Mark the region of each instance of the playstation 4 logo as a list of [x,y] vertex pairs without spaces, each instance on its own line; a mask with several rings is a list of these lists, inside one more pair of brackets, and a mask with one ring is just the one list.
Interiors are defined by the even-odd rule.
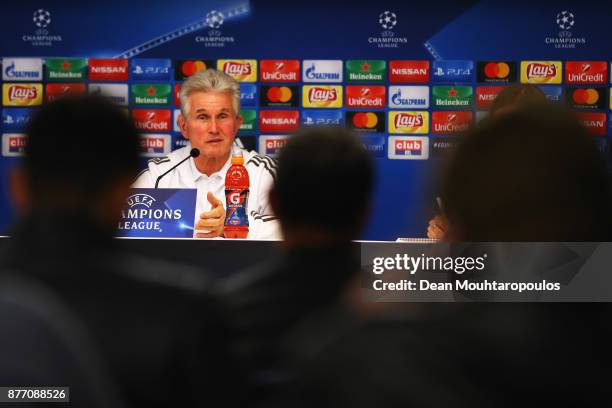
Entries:
[[437,82],[471,82],[474,69],[474,65],[473,61],[463,60],[439,60],[433,62],[432,66],[433,80]]

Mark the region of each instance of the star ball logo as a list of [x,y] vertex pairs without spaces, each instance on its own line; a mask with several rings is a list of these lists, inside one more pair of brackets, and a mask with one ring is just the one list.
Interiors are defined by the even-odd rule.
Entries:
[[35,30],[33,34],[24,34],[22,37],[22,41],[36,47],[45,47],[54,45],[54,43],[63,41],[61,35],[52,35],[47,28],[52,24],[51,11],[42,8],[34,11],[32,15],[32,19]]
[[379,48],[399,48],[399,44],[406,44],[409,40],[405,37],[398,37],[393,30],[395,29],[398,24],[398,17],[396,13],[389,10],[385,10],[378,15],[378,22],[383,29],[379,36],[370,36],[367,42]]
[[573,13],[572,13],[568,11],[563,11],[559,13],[558,13],[556,17],[556,22],[561,29],[563,30],[567,30],[571,29],[574,25],[575,22]]
[[224,18],[225,18],[223,13],[215,10],[213,10],[208,13],[207,14],[205,20],[207,26],[212,29],[219,29],[222,25],[224,22]]
[[46,28],[51,22],[51,14],[49,11],[42,9],[37,9],[33,14],[33,21],[36,26],[40,28]]
[[546,37],[544,42],[548,45],[552,45],[554,48],[561,49],[574,49],[581,45],[585,45],[587,41],[585,37],[575,37],[571,30],[574,28],[576,21],[575,16],[572,11],[564,10],[557,13],[555,20],[556,26],[562,30],[557,35],[557,37]]
[[205,25],[209,28],[209,30],[206,36],[195,36],[195,43],[202,43],[206,47],[211,47],[220,48],[225,47],[227,43],[233,43],[235,40],[233,36],[224,36],[220,29],[224,23],[226,18],[222,11],[212,10],[206,14],[204,21]]

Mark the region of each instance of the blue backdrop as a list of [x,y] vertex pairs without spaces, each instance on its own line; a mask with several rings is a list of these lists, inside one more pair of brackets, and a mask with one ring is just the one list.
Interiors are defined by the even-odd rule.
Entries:
[[[608,69],[612,54],[607,38],[611,9],[603,3],[591,1],[571,2],[482,1],[422,2],[388,1],[367,2],[293,1],[236,1],[184,0],[180,2],[127,2],[113,1],[78,3],[67,1],[25,1],[5,5],[0,17],[1,55],[5,57],[95,57],[190,59],[213,60],[231,58],[247,59],[386,60],[470,60],[476,68],[477,61],[496,60],[514,61],[535,60],[555,61],[590,60],[607,61]],[[385,143],[384,153],[377,159],[377,180],[372,218],[362,238],[372,240],[392,240],[400,236],[425,236],[427,220],[435,213],[435,182],[442,159],[430,155],[428,160],[392,160],[387,157],[388,127],[372,141]],[[0,161],[0,235],[6,233],[14,216],[9,203],[7,188],[7,172],[20,158],[1,156]],[[223,23],[213,29],[207,25],[206,17],[214,9],[224,15]],[[383,27],[379,18],[386,10],[394,15],[394,26]],[[379,47],[377,38],[395,38],[397,47]],[[556,16],[565,11],[564,16],[571,15],[571,26],[560,26]],[[605,85],[605,108],[598,111],[609,115],[609,79]],[[255,146],[259,133],[244,132],[243,138]],[[45,11],[43,28],[32,19],[41,8]],[[477,87],[475,69],[462,85]],[[558,47],[561,38],[572,38],[571,46]],[[114,149],[100,141],[100,154]],[[33,36],[45,36],[42,44],[33,42]],[[219,38],[211,42],[202,39],[211,35]],[[598,140],[605,148],[607,136]],[[440,137],[427,134],[431,142]],[[472,105],[467,111],[479,111]],[[386,78],[382,85],[391,85]],[[3,123],[2,133],[8,132]]]

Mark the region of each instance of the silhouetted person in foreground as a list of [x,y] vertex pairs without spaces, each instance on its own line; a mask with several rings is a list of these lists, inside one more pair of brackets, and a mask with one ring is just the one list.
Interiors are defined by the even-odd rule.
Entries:
[[[130,406],[195,406],[212,403],[219,389],[207,376],[217,366],[209,355],[219,356],[220,352],[210,353],[214,330],[207,330],[212,326],[210,309],[203,295],[209,284],[203,273],[161,261],[133,256],[122,252],[112,238],[131,184],[138,169],[138,134],[125,113],[105,100],[96,97],[62,98],[43,107],[30,125],[25,157],[12,177],[12,195],[20,213],[20,218],[0,259],[0,270],[35,281],[52,293],[75,315],[98,352],[109,378],[116,383],[122,396]],[[81,391],[78,387],[71,391],[76,398]],[[78,400],[73,399],[73,405],[78,406]]]
[[609,239],[612,228],[610,213],[612,206],[612,195],[604,161],[594,143],[593,138],[577,119],[570,114],[554,107],[536,106],[527,109],[514,111],[485,121],[465,135],[447,164],[442,185],[442,192],[450,228],[447,239],[463,241],[605,241]]
[[[341,128],[308,130],[291,137],[279,156],[276,182],[270,194],[274,212],[280,218],[285,250],[283,256],[268,263],[242,272],[221,283],[218,294],[225,308],[226,316],[233,333],[232,348],[241,359],[249,391],[248,399],[253,402],[285,390],[295,374],[285,363],[282,348],[301,349],[314,344],[301,337],[302,345],[289,341],[287,335],[304,320],[343,302],[342,295],[359,274],[359,255],[351,245],[351,240],[357,238],[366,221],[373,181],[373,166],[370,156],[357,137]],[[339,326],[322,329],[317,335],[335,337]]]
[[[319,316],[329,316],[326,331],[343,334],[329,337],[319,348],[311,347],[307,359],[303,358],[288,398],[276,406],[359,407],[515,407],[527,401],[535,405],[556,406],[599,406],[610,398],[607,376],[601,374],[610,362],[607,342],[608,334],[600,326],[610,318],[602,306],[586,304],[473,303],[424,304],[408,303],[391,305],[395,312],[375,313],[350,328],[331,315],[331,308]],[[464,241],[600,240],[608,237],[610,225],[608,215],[611,203],[605,169],[591,137],[574,117],[554,108],[541,107],[511,113],[485,121],[463,137],[449,164],[442,189],[450,225],[449,239]],[[320,331],[320,325],[303,325],[294,339]],[[308,354],[294,348],[293,354]]]
[[[542,105],[548,103],[546,96],[542,90],[535,85],[527,84],[512,84],[499,93],[493,101],[489,109],[489,114],[488,118],[494,118],[521,109],[528,108],[533,105]],[[444,214],[438,214],[428,222],[427,238],[438,239],[442,239],[448,227],[448,222]]]

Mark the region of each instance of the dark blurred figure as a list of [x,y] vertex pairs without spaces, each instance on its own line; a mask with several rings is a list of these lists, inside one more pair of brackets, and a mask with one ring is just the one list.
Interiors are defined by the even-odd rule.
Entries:
[[[588,304],[532,304],[528,303],[430,304],[387,304],[379,310],[364,304],[351,326],[330,308],[319,311],[318,317],[291,329],[288,354],[299,363],[295,380],[287,387],[289,396],[274,406],[325,407],[514,407],[528,403],[545,406],[604,406],[611,397],[605,370],[610,361],[607,342],[610,332],[599,327],[608,320],[605,308]],[[451,239],[468,240],[605,240],[609,231],[608,213],[611,202],[603,167],[591,137],[572,116],[551,107],[544,106],[526,111],[519,110],[492,118],[464,136],[447,170],[443,191],[451,228]],[[314,348],[311,339],[312,333],[324,331],[329,335]],[[310,286],[319,282],[313,274]],[[277,309],[286,305],[278,301]]]
[[[111,380],[117,384],[120,392],[130,406],[204,405],[213,402],[219,389],[207,375],[218,365],[212,358],[220,358],[220,352],[209,353],[217,331],[208,329],[214,324],[210,307],[204,299],[208,283],[203,273],[157,260],[140,258],[122,252],[112,237],[131,184],[138,169],[138,134],[125,112],[99,97],[64,98],[43,107],[30,125],[25,157],[22,164],[13,174],[11,184],[13,198],[22,216],[0,258],[0,270],[37,282],[61,301],[74,315],[99,352]],[[72,405],[84,406],[78,395],[84,390],[72,389]]]
[[450,227],[448,239],[460,241],[606,241],[611,237],[612,225],[610,214],[612,195],[604,161],[594,143],[593,138],[574,116],[560,109],[544,106],[518,110],[485,121],[464,136],[448,163],[442,185],[442,194]]
[[[250,392],[246,397],[251,404],[285,389],[294,374],[285,363],[282,351],[289,332],[308,317],[334,308],[347,288],[359,275],[359,254],[351,244],[351,240],[357,238],[366,221],[373,182],[373,166],[370,156],[357,137],[342,129],[315,129],[291,137],[279,156],[276,182],[270,194],[274,212],[280,217],[285,249],[283,256],[264,265],[244,271],[221,283],[218,294],[223,304],[233,334],[232,347],[243,363],[241,372],[245,373]],[[335,325],[310,334],[333,338],[337,335],[341,325]],[[292,348],[306,348],[314,345],[302,338],[303,345],[292,343]]]
[[548,101],[543,91],[535,85],[529,84],[513,84],[504,88],[495,98],[489,108],[489,116],[493,117],[514,111],[518,109],[523,109],[531,105],[539,105],[546,104]]
[[[489,109],[489,118],[495,117],[521,109],[529,108],[529,106],[547,104],[548,101],[543,91],[535,85],[527,84],[513,84],[506,87],[496,96]],[[430,220],[428,224],[427,237],[434,239],[443,239],[448,226],[448,221],[444,214],[439,214]]]

